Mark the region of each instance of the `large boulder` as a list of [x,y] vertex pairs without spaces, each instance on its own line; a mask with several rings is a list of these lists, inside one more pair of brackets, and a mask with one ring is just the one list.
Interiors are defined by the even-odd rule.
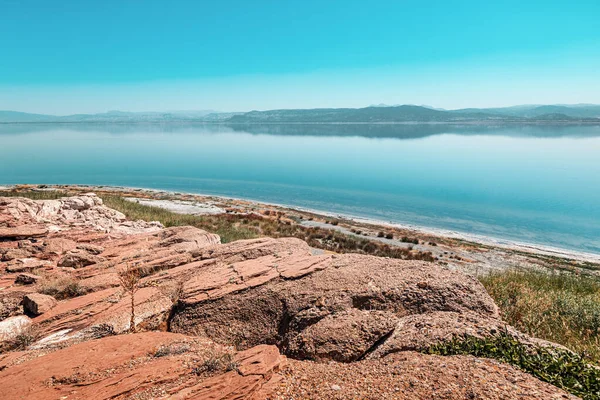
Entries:
[[[262,343],[277,344],[286,354],[301,358],[351,361],[364,356],[378,343],[391,335],[396,325],[403,317],[434,312],[472,313],[494,319],[499,319],[498,309],[483,287],[476,279],[431,263],[416,261],[407,261],[349,254],[334,256],[301,256],[293,255],[268,256],[227,264],[197,265],[198,269],[184,285],[184,294],[170,324],[171,329],[176,332],[207,336],[220,343],[246,348]],[[253,285],[254,280],[260,283]]]

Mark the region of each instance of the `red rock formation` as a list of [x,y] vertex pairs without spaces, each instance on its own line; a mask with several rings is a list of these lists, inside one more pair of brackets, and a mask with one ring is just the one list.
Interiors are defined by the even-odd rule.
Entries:
[[[0,380],[3,398],[41,400],[62,398],[75,399],[154,398],[188,399],[249,399],[276,375],[285,360],[274,346],[259,346],[243,352],[235,353],[229,349],[212,344],[209,340],[162,332],[147,332],[133,335],[112,336],[82,343],[48,354],[26,360],[0,360]],[[226,362],[218,363],[219,358],[226,358]],[[230,353],[232,358],[223,357]]]
[[[104,207],[99,197],[89,195],[42,202],[18,198],[0,199],[0,347],[14,350],[0,356],[0,382],[3,398],[55,399],[122,398],[225,399],[313,399],[511,398],[512,394],[524,399],[558,398],[567,394],[509,366],[470,357],[435,357],[412,352],[459,335],[486,337],[506,331],[524,343],[541,343],[502,323],[496,305],[476,279],[433,263],[387,259],[353,254],[312,255],[307,243],[296,239],[257,239],[221,244],[218,236],[193,227],[163,228],[157,223],[127,221],[122,214]],[[134,299],[137,334],[124,334],[130,330],[130,294],[119,286],[119,273],[127,268],[137,271],[141,278]],[[15,283],[17,276],[35,277],[23,285]],[[23,316],[22,300],[33,319]],[[294,359],[288,363],[280,352]]]

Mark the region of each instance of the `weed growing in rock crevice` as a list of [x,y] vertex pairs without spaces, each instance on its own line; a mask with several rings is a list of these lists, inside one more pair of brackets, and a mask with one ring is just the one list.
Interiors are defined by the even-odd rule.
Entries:
[[136,333],[135,316],[135,293],[141,288],[139,283],[141,277],[140,270],[128,263],[126,267],[118,272],[119,282],[121,286],[124,290],[130,297],[130,320],[129,333]]

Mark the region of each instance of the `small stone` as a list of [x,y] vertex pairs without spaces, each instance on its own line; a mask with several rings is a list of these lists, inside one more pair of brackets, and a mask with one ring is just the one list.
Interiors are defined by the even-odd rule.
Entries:
[[61,255],[69,251],[69,250],[73,250],[76,246],[76,242],[75,241],[63,238],[52,238],[44,241],[44,245],[43,249],[44,253],[49,254],[56,254]]
[[335,385],[335,384],[331,386],[331,389],[335,391],[340,391],[341,389],[342,388],[338,385]]
[[22,333],[26,331],[31,324],[31,319],[24,315],[20,315],[7,318],[1,321],[0,322],[0,342],[13,339]]
[[20,273],[16,278],[14,283],[27,285],[36,283],[41,277],[40,276],[28,273]]
[[82,268],[90,265],[98,263],[103,260],[97,256],[86,251],[81,249],[76,249],[68,252],[60,259],[58,263],[58,267]]
[[15,240],[22,239],[26,239],[34,237],[40,237],[45,235],[48,231],[45,227],[29,226],[17,226],[19,227],[0,228],[0,238],[5,239],[11,239]]
[[14,263],[16,264],[11,264],[6,267],[6,272],[8,273],[12,273],[27,272],[32,270],[33,269],[29,267],[24,264],[20,263]]
[[51,296],[38,293],[31,293],[26,295],[23,299],[23,308],[25,313],[34,315],[35,316],[43,314],[51,309],[57,304],[57,300]]
[[5,251],[2,255],[0,259],[2,261],[10,261],[19,259],[23,259],[28,257],[32,254],[27,250],[22,248],[18,248],[16,249],[9,249]]
[[77,249],[83,250],[86,251],[91,254],[96,255],[101,254],[104,250],[104,248],[100,246],[95,245],[86,243],[82,244],[77,245]]

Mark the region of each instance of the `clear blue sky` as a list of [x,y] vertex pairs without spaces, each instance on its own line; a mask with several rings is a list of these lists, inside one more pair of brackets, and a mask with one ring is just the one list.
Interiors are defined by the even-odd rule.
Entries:
[[378,103],[398,104],[402,103],[427,104],[440,107],[495,106],[528,103],[600,103],[600,1],[575,0],[467,1],[354,1],[290,1],[200,1],[110,0],[98,1],[0,0],[0,109],[62,114],[105,111],[110,109],[133,110],[215,109],[224,111],[300,107],[358,107]]

